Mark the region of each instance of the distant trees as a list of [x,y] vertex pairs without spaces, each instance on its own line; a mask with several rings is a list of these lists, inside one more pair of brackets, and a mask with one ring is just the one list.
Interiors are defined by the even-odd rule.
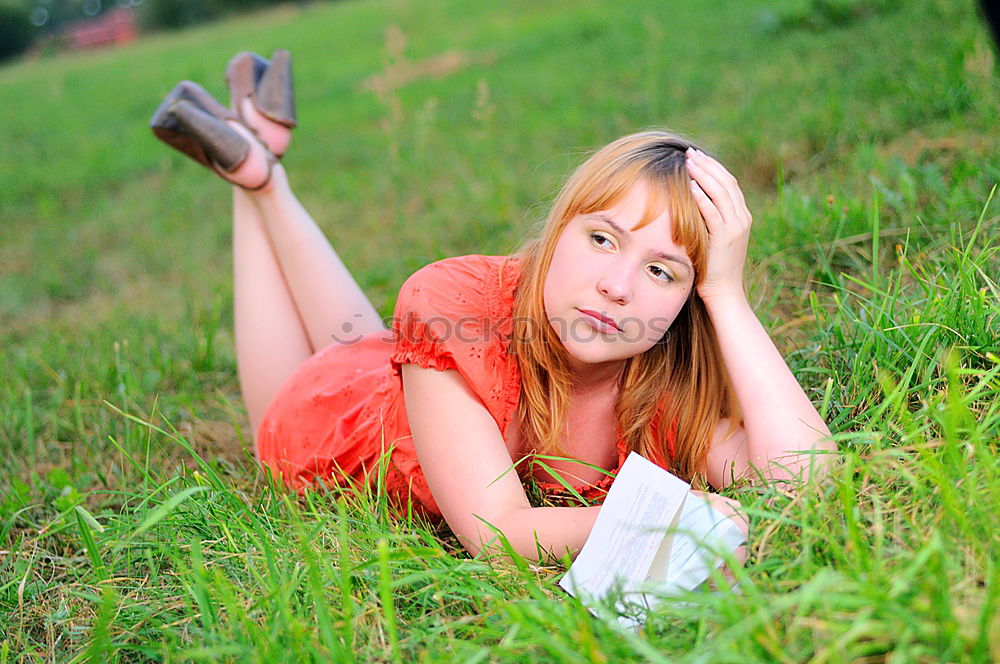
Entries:
[[[117,7],[128,9],[141,4],[144,0],[0,0],[0,59],[15,56],[25,51],[33,44],[39,41],[58,44],[66,29],[73,24],[99,16],[107,10]],[[16,39],[8,37],[9,33],[16,34]]]
[[69,25],[98,16],[110,9],[117,7],[134,10],[143,29],[171,29],[276,4],[281,0],[0,0],[0,60],[12,57],[24,52],[40,39],[58,42]]
[[19,54],[28,48],[34,40],[36,35],[36,30],[31,21],[30,13],[23,8],[0,5],[0,60]]
[[141,23],[145,27],[157,29],[162,28],[175,28],[236,13],[255,10],[264,7],[274,5],[286,0],[144,0],[140,16]]
[[156,29],[170,29],[213,19],[220,15],[219,0],[146,0],[145,5],[141,13],[141,24],[145,27]]

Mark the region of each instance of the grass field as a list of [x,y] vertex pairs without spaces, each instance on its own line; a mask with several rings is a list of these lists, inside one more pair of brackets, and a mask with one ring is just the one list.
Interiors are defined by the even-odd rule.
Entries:
[[[0,662],[179,661],[758,662],[983,662],[1000,660],[1000,461],[1000,304],[999,294],[1000,71],[972,0],[715,2],[566,0],[493,2],[354,0],[296,6],[143,40],[126,47],[0,67],[0,367]],[[844,461],[827,486],[785,496],[763,489],[734,492],[752,516],[750,562],[737,572],[741,593],[701,591],[652,615],[641,635],[617,633],[555,587],[562,568],[470,559],[447,534],[415,519],[394,520],[379,492],[311,494],[302,501],[269,487],[248,458],[250,438],[236,380],[232,338],[229,196],[224,184],[155,141],[145,123],[175,81],[193,78],[224,100],[223,67],[238,49],[269,53],[278,46],[294,49],[300,126],[286,160],[296,190],[384,315],[391,313],[397,288],[415,268],[446,255],[511,252],[541,217],[563,178],[586,151],[641,127],[666,125],[713,148],[743,183],[755,218],[749,278],[756,308],[837,437]]]

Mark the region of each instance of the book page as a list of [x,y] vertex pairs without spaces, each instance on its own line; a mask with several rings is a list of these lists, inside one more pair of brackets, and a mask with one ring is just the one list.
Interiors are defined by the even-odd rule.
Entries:
[[676,525],[666,587],[684,590],[692,590],[707,579],[711,570],[723,563],[719,553],[730,552],[739,547],[745,540],[743,533],[733,521],[715,509],[705,500],[692,495],[683,508]]
[[689,485],[634,452],[625,461],[613,483],[586,543],[560,584],[568,592],[575,595],[583,594],[603,598],[617,582],[626,591],[635,590],[646,580],[653,560],[661,546],[666,531],[673,522],[689,492]]
[[732,551],[745,541],[742,532],[729,518],[716,510],[705,500],[691,493],[689,484],[633,452],[629,456],[611,487],[589,537],[574,562],[559,583],[562,588],[579,599],[596,613],[595,607],[616,587],[622,591],[622,600],[633,607],[619,605],[617,622],[624,627],[639,628],[647,610],[656,605],[663,596],[694,589],[708,578],[710,571],[723,562],[720,553]]

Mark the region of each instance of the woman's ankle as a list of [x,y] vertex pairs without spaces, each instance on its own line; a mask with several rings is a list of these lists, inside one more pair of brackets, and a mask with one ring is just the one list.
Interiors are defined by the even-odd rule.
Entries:
[[273,168],[272,164],[273,158],[269,155],[267,150],[253,134],[250,130],[237,121],[227,120],[227,124],[244,138],[249,145],[250,149],[245,159],[233,171],[226,173],[226,178],[235,185],[251,191],[261,191],[271,186]]
[[246,192],[254,201],[258,203],[273,199],[279,199],[290,194],[290,186],[288,182],[286,172],[280,162],[276,162],[271,165],[270,176],[266,184],[258,188],[248,189],[236,186]]

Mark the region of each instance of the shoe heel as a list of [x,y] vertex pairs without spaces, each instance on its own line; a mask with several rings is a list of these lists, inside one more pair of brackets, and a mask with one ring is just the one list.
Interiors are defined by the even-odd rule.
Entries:
[[246,140],[223,121],[214,117],[185,99],[181,99],[174,102],[169,109],[169,115],[174,118],[182,133],[189,135],[200,147],[208,161],[207,165],[211,168],[213,164],[227,173],[234,171],[246,158],[251,148]]
[[268,118],[291,129],[296,126],[296,114],[294,100],[290,51],[281,49],[275,52],[270,63],[259,80],[255,95],[257,109]]
[[241,105],[243,100],[247,98],[253,99],[261,79],[269,64],[267,60],[253,52],[245,51],[236,54],[227,64],[225,77],[227,86],[230,92],[231,102],[231,110],[238,115],[242,113]]

